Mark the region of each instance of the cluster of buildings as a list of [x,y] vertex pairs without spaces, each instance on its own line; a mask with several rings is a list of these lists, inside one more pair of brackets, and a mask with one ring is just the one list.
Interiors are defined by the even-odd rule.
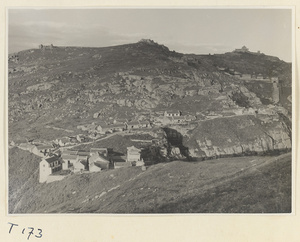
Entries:
[[59,154],[49,154],[43,157],[39,165],[39,182],[42,183],[46,182],[48,183],[53,181],[62,180],[65,176],[71,172],[75,173],[88,172],[98,172],[102,170],[110,169],[133,166],[141,166],[144,168],[145,163],[141,157],[141,149],[132,146],[127,148],[127,156],[115,156],[110,153],[113,151],[106,148],[92,148],[88,151],[80,150],[64,150]]
[[155,118],[154,124],[158,126],[166,125],[171,124],[175,125],[176,124],[187,124],[192,121],[196,120],[196,116],[190,115],[182,115],[182,112],[178,110],[176,111],[165,111],[163,115],[164,116],[159,116]]
[[94,132],[96,133],[103,134],[116,132],[120,132],[126,130],[143,129],[152,127],[149,121],[147,120],[135,120],[129,121],[125,119],[123,120],[115,120],[111,123],[108,124],[108,123],[101,121],[96,124],[94,122],[91,124],[85,125],[81,125],[77,126],[78,129],[82,129],[84,131]]

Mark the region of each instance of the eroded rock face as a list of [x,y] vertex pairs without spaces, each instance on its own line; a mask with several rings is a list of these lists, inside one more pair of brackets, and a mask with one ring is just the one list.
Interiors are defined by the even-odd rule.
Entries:
[[198,157],[207,158],[225,156],[230,156],[250,154],[259,154],[270,153],[283,150],[289,150],[292,146],[290,137],[288,131],[285,127],[285,124],[279,121],[275,122],[272,122],[272,125],[265,125],[258,122],[261,121],[253,116],[240,116],[242,117],[237,117],[225,119],[212,120],[198,126],[194,131],[194,136],[187,138],[185,144],[190,147],[189,151],[192,157]]

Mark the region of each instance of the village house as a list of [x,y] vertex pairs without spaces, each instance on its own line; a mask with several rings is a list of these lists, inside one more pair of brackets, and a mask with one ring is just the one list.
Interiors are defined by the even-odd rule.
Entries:
[[262,74],[258,74],[256,78],[256,79],[261,80],[265,79],[264,78]]
[[89,152],[81,150],[79,150],[77,154],[77,159],[73,164],[73,169],[74,173],[79,172],[83,172],[81,171],[87,170],[88,166],[88,162]]
[[109,125],[112,131],[115,132],[119,132],[123,131],[126,127],[124,123],[116,123]]
[[131,162],[126,162],[126,156],[113,156],[112,159],[114,168],[116,169],[121,168],[128,167],[132,166]]
[[125,125],[127,130],[135,129],[139,129],[140,127],[140,123],[137,121],[131,121],[127,123],[125,123]]
[[63,170],[67,170],[71,168],[74,164],[75,163],[76,163],[78,158],[77,154],[68,154],[64,153],[61,155],[62,161],[62,168]]
[[193,115],[185,115],[184,117],[187,122],[189,122],[193,121],[197,119],[197,117]]
[[[78,172],[86,170],[89,170],[93,172],[102,170],[98,168],[107,169],[105,168],[109,166],[109,162],[107,158],[103,158],[108,156],[108,152],[107,148],[91,148],[89,152],[87,151],[82,150],[76,151],[68,150],[64,150],[61,156],[62,160],[62,166],[63,170],[67,170],[70,169],[74,171],[74,172]],[[100,164],[95,164],[95,166],[93,161],[94,161],[97,156]],[[92,160],[89,159],[93,156]],[[107,164],[108,161],[108,166]]]
[[252,78],[251,75],[252,74],[242,74],[241,79],[246,80],[250,80]]
[[62,153],[62,154],[71,155],[77,155],[78,153],[78,151],[76,150],[70,150],[63,148]]
[[81,160],[78,156],[78,160],[77,161],[73,163],[73,172],[75,173],[82,172],[88,169],[88,164],[87,157],[81,157]]
[[53,157],[47,157],[43,158],[39,165],[39,169],[40,173],[39,180],[40,183],[46,182],[49,176],[50,175],[57,171],[61,170],[62,169],[62,165],[60,157],[56,156],[51,156]]
[[129,162],[140,161],[141,159],[141,149],[136,148],[135,146],[130,146],[132,147],[127,147],[127,157],[126,161]]
[[108,132],[112,133],[113,131],[111,126],[103,122],[102,122],[99,124],[98,125],[96,129],[100,134],[104,134]]
[[181,112],[179,110],[177,111],[166,111],[164,112],[164,116],[169,117],[177,117],[181,116]]
[[141,129],[142,128],[151,128],[150,122],[147,120],[141,120],[143,121],[139,121]]
[[184,116],[181,116],[177,117],[172,117],[172,123],[175,124],[181,124],[186,123],[186,120]]
[[89,161],[89,171],[92,172],[97,172],[102,170],[103,169],[109,169],[109,166],[110,162],[107,158],[107,157],[102,154],[98,153],[94,153],[90,156]]
[[82,150],[78,150],[77,156],[78,155],[80,158],[81,156],[84,157],[91,155],[90,154],[90,152],[88,151]]
[[44,144],[36,146],[39,152],[43,154],[44,155],[50,154],[54,149],[54,147],[52,145],[48,144]]
[[240,78],[241,77],[241,73],[236,71],[234,72],[234,76]]
[[91,157],[93,154],[100,154],[105,156],[106,158],[108,155],[108,149],[106,148],[92,148],[91,147],[90,152]]
[[89,163],[89,172],[98,172],[102,170],[101,166],[97,163],[97,160],[95,160],[95,157],[98,158],[96,154],[94,154],[91,158],[90,156]]

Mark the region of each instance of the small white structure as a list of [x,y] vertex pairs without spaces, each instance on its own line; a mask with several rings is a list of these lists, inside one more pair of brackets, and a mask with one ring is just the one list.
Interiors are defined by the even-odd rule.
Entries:
[[97,172],[102,170],[103,169],[109,169],[109,163],[110,163],[104,155],[96,153],[94,153],[89,159],[89,171],[92,172]]
[[140,127],[140,123],[137,121],[131,121],[127,123],[125,123],[126,130],[127,129],[128,130],[135,129],[139,129]]
[[74,171],[73,169],[74,173],[81,172],[85,170],[86,170],[86,166],[87,158],[86,159],[82,159],[78,160],[77,161],[73,163]]
[[127,162],[134,162],[141,161],[141,150],[133,146],[129,147],[127,147]]
[[61,165],[61,161],[59,157],[58,156],[55,156],[46,158],[48,157],[43,158],[39,165],[39,169],[40,173],[39,180],[40,183],[46,182],[49,176],[50,175],[54,172],[61,170],[62,166]]
[[169,117],[177,117],[181,116],[181,112],[179,111],[165,111],[164,114],[164,116]]

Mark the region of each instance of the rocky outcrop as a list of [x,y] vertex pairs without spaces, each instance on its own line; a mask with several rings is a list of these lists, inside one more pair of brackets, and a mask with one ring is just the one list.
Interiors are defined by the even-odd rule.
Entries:
[[253,116],[240,116],[242,117],[226,118],[222,118],[203,122],[203,124],[198,126],[190,137],[185,140],[185,144],[189,147],[190,155],[194,157],[208,158],[217,157],[232,156],[252,154],[258,154],[271,153],[286,150],[290,150],[292,146],[290,137],[284,123],[277,121],[272,123],[272,125],[268,124],[264,125],[258,119]]

